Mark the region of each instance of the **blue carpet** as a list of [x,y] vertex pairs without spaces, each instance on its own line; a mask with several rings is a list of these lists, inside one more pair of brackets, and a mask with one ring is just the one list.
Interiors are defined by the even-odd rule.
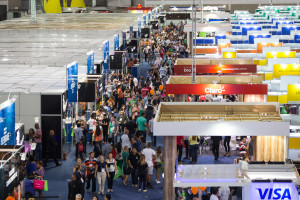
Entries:
[[[62,200],[66,200],[68,193],[68,182],[71,178],[73,167],[76,163],[74,153],[75,148],[70,152],[66,161],[60,161],[64,164],[59,167],[53,167],[56,165],[50,161],[46,170],[45,180],[48,180],[49,190],[48,192],[43,192],[43,196],[55,196],[60,195]],[[130,184],[127,186],[123,186],[120,178],[114,181],[114,192],[110,194],[112,194],[112,200],[127,199],[135,199],[140,200],[144,199],[151,200],[159,200],[163,199],[163,181],[161,177],[160,178],[161,184],[155,184],[155,175],[151,176],[154,189],[150,189],[147,193],[138,193],[137,188],[133,188]],[[238,156],[234,156],[228,157],[220,156],[218,161],[214,161],[211,151],[206,151],[203,156],[199,156],[197,164],[232,164],[234,159]],[[157,146],[163,146],[163,137],[157,137]],[[92,193],[88,191],[85,195],[85,200],[92,200]],[[87,152],[92,151],[92,146],[90,145],[87,150]],[[183,164],[188,164],[190,160],[183,160]],[[222,149],[220,147],[220,155],[223,155]],[[103,200],[103,195],[97,195]],[[147,137],[147,141],[151,141],[149,137]],[[131,183],[131,177],[127,180]],[[105,192],[107,189],[107,181],[106,183]],[[182,154],[185,155],[185,149]],[[155,174],[155,169],[153,173]]]

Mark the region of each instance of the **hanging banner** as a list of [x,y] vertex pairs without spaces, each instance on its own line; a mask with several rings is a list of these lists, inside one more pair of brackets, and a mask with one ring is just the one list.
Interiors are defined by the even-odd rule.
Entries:
[[78,64],[77,62],[73,62],[67,66],[67,73],[68,91],[68,102],[70,103],[77,102],[77,93],[78,75]]
[[162,7],[160,5],[159,8],[159,16],[161,13]]
[[138,18],[138,38],[140,38],[141,34],[141,20],[142,19]]
[[95,52],[91,51],[87,53],[87,74],[93,74],[95,73],[94,66],[94,53]]
[[114,35],[114,50],[117,51],[119,50],[119,34],[115,34],[117,35]]
[[197,94],[195,95],[204,94],[258,94],[267,95],[268,91],[268,85],[266,84],[166,84],[166,90],[167,94]]
[[0,105],[0,138],[1,140],[0,145],[15,145],[16,141],[15,132],[15,103],[13,99],[12,100],[8,100],[1,104]]
[[245,194],[248,195],[249,199],[262,200],[276,199],[287,200],[291,200],[298,199],[299,197],[297,188],[295,184],[293,183],[283,182],[275,183],[277,182],[269,183],[251,183],[249,187],[249,194]]
[[152,10],[151,13],[152,19],[154,19],[154,10]]
[[143,25],[146,26],[147,24],[147,16],[145,15],[143,15]]
[[132,24],[129,28],[129,34],[130,38],[133,38],[133,28]]
[[103,43],[104,55],[104,73],[106,73],[108,69],[109,59],[109,42],[108,40]]
[[122,40],[123,46],[123,50],[126,50],[127,46],[126,33],[126,31],[123,31],[122,34]]
[[155,11],[155,19],[157,19],[158,15],[158,8],[156,6]]
[[150,25],[151,19],[151,12],[149,12],[148,15],[148,25]]

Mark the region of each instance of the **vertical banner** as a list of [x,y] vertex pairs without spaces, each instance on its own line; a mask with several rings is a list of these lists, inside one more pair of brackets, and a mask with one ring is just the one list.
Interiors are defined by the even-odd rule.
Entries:
[[143,25],[146,26],[147,24],[147,16],[145,15],[143,15]]
[[148,25],[150,25],[151,19],[151,11],[149,11],[148,14]]
[[15,103],[13,99],[12,100],[8,100],[1,104],[0,105],[0,138],[1,140],[0,145],[15,145],[16,141],[15,134]]
[[156,6],[155,11],[155,19],[157,19],[158,15],[158,8]]
[[31,0],[31,23],[36,23],[36,0]]
[[117,51],[119,50],[119,34],[115,34],[117,35],[114,35],[114,50]]
[[152,10],[151,13],[152,19],[154,19],[154,10]]
[[142,37],[141,36],[141,20],[142,19],[138,18],[138,38]]
[[77,102],[77,93],[78,75],[78,64],[77,62],[73,62],[67,66],[67,73],[68,91],[68,102],[70,103]]
[[94,53],[95,52],[91,51],[87,53],[87,74],[93,74],[95,73],[94,68]]
[[103,46],[104,52],[104,73],[106,73],[108,69],[109,59],[109,42],[108,40],[103,43],[104,47]]
[[133,28],[132,24],[129,28],[129,34],[130,38],[133,38]]
[[123,50],[126,50],[127,46],[126,33],[126,31],[123,31],[122,34],[122,40],[123,46]]
[[159,16],[161,14],[162,6],[159,6]]

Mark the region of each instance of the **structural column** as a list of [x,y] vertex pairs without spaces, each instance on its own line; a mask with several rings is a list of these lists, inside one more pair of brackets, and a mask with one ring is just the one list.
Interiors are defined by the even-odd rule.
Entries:
[[174,200],[175,198],[175,189],[173,185],[174,178],[175,172],[175,166],[177,154],[176,137],[177,136],[164,136],[164,188],[164,200]]

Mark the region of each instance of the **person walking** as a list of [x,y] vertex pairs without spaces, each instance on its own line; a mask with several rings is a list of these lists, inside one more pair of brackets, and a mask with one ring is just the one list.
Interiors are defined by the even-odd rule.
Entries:
[[123,161],[123,165],[122,163],[124,176],[123,179],[124,177],[123,184],[126,185],[127,185],[127,181],[129,177],[130,173],[130,170],[128,162],[129,153],[129,149],[128,146],[124,146],[124,149],[121,155],[122,155]]
[[102,151],[102,147],[103,133],[102,125],[101,127],[100,125],[97,121],[96,125],[96,129],[93,134],[93,139],[95,148],[97,146],[101,152]]
[[146,138],[146,128],[148,127],[146,117],[145,119],[146,114],[143,112],[141,116],[141,118],[140,116],[137,120],[138,131],[141,133],[142,133],[143,137]]
[[75,174],[73,174],[72,177],[71,181],[68,184],[68,200],[74,200],[76,198],[77,194],[80,194],[82,198],[84,190],[82,186],[82,185],[79,180],[78,181]]
[[[36,170],[34,171],[35,179],[36,180],[44,180],[45,170],[42,166],[42,161],[38,161],[36,166],[37,166]],[[42,191],[39,190],[38,192],[39,194],[39,199],[41,200],[42,198]]]
[[104,194],[104,188],[107,176],[106,171],[106,163],[104,159],[104,156],[102,155],[101,154],[99,162],[97,162],[97,177],[98,187],[99,191],[98,194]]
[[108,140],[108,130],[109,120],[106,114],[103,114],[102,124],[103,134],[103,143],[106,144]]
[[92,193],[95,193],[96,191],[96,175],[97,160],[94,158],[95,154],[94,152],[90,152],[89,158],[87,158],[85,162],[86,170],[86,174],[87,184],[86,191],[87,193],[90,187],[90,182],[92,179]]
[[76,146],[75,155],[76,159],[78,158],[79,150],[79,144],[81,140],[82,138],[83,140],[83,134],[81,126],[81,123],[79,122],[77,123],[77,127],[74,131],[75,139],[75,148]]
[[115,116],[112,116],[111,119],[111,121],[109,125],[109,137],[113,138],[112,139],[113,144],[116,145],[117,143],[117,136],[119,132],[119,126]]
[[57,154],[56,150],[58,145],[58,143],[55,138],[55,136],[54,138],[55,132],[52,130],[51,129],[47,138],[47,152],[44,165],[45,166],[47,167],[47,164],[49,157],[52,157],[56,165],[57,166],[63,165],[62,164],[58,162],[57,158]]
[[198,163],[197,162],[197,158],[198,154],[197,154],[199,147],[199,141],[198,143],[199,137],[197,136],[190,136],[189,139],[189,145],[191,153],[192,161],[189,163],[194,164]]
[[131,174],[132,186],[137,187],[138,181],[138,163],[140,159],[140,155],[137,153],[137,149],[133,147],[131,152],[128,158],[128,163],[129,167],[131,170]]
[[111,152],[108,154],[108,158],[106,160],[106,164],[107,162],[106,168],[108,183],[108,188],[107,192],[113,192],[113,180],[116,172],[117,173],[118,173],[116,161],[113,157],[112,153]]
[[223,155],[227,157],[230,156],[230,144],[231,136],[225,136],[224,141],[225,155]]
[[[78,180],[82,183],[83,191],[83,195],[82,195],[84,198],[84,192],[85,194],[84,188],[85,188],[86,172],[86,167],[84,162],[82,162],[83,159],[79,157],[77,158],[77,162],[73,169],[73,173],[75,173],[77,178],[77,180]],[[80,176],[80,180],[79,178]]]
[[212,144],[212,151],[215,157],[215,160],[218,160],[219,154],[219,149],[220,143],[222,139],[222,137],[220,136],[211,136],[211,139],[213,143]]
[[161,146],[158,146],[156,152],[155,166],[156,172],[156,183],[158,184],[162,183],[159,180],[159,178],[162,166],[163,157],[162,150]]
[[142,154],[139,162],[138,163],[137,167],[138,169],[139,187],[139,188],[138,192],[141,192],[142,188],[142,184],[143,186],[143,192],[147,192],[146,187],[147,187],[146,183],[147,181],[148,165],[146,161],[146,158],[144,154]]
[[36,143],[35,156],[35,160],[38,161],[42,161],[42,132],[40,128],[38,123],[35,123],[35,129],[36,129],[35,131],[34,140]]
[[148,147],[142,150],[142,154],[145,155],[145,159],[148,166],[147,183],[147,185],[149,189],[152,189],[153,187],[151,184],[151,176],[153,173],[153,168],[154,168],[153,164],[153,160],[155,157],[156,153],[152,148],[152,143],[150,142],[148,142],[147,146]]
[[178,136],[176,137],[177,141],[177,145],[178,159],[178,163],[181,162],[182,154],[182,152],[184,141],[183,142],[184,138],[183,136]]
[[190,159],[190,153],[189,140],[189,136],[184,136],[184,140],[185,150],[185,155],[184,159]]

